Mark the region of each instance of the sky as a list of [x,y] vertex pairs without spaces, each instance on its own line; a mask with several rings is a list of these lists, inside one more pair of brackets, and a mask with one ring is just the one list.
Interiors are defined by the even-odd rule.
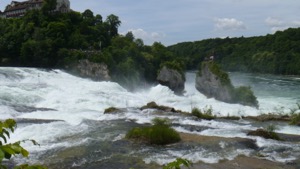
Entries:
[[[93,10],[94,15],[99,14],[105,19],[108,15],[113,14],[119,17],[122,23],[119,29],[119,34],[126,34],[129,30],[134,34],[135,38],[142,38],[145,44],[150,45],[154,42],[160,42],[166,46],[172,45],[180,42],[195,41],[211,38],[240,37],[258,36],[275,33],[276,31],[286,29],[290,27],[300,27],[300,0],[126,0],[70,0],[72,9],[76,11],[82,12],[87,9]],[[3,11],[6,5],[12,1],[8,0],[0,0],[0,10]]]

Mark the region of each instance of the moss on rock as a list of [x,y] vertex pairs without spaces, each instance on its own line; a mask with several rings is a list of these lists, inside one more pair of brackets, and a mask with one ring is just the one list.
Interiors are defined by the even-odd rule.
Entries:
[[257,136],[262,137],[266,139],[281,140],[278,135],[274,132],[273,131],[269,131],[262,129],[258,129],[254,131],[250,131],[247,135],[253,136]]

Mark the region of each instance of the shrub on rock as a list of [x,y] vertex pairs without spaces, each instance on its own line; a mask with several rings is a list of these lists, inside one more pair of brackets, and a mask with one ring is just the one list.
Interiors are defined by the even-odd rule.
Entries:
[[149,127],[135,128],[131,130],[126,134],[126,138],[135,140],[148,143],[151,144],[160,145],[164,145],[178,142],[181,140],[179,135],[175,130],[170,127],[170,125],[166,119],[161,119],[157,118],[153,120],[154,125]]

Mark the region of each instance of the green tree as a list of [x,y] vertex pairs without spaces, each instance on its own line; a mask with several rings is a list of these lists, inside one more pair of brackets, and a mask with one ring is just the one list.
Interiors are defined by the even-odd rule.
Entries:
[[121,21],[120,21],[118,16],[112,14],[108,16],[107,17],[105,22],[108,24],[109,28],[109,33],[111,37],[117,36],[118,34],[118,29],[121,24]]
[[94,18],[94,16],[93,12],[89,9],[88,9],[86,10],[82,13],[83,20],[84,19],[90,19]]
[[43,3],[44,3],[42,9],[43,13],[46,14],[47,14],[51,11],[55,10],[57,5],[57,1],[55,0],[44,0]]
[[133,40],[135,39],[133,34],[130,30],[125,36],[127,38],[131,41],[135,41]]

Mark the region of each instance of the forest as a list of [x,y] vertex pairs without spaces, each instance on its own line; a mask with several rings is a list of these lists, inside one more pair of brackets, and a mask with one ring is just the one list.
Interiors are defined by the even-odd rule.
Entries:
[[168,47],[168,49],[186,60],[186,69],[198,69],[198,63],[206,59],[205,58],[214,55],[215,61],[221,64],[222,68],[228,71],[235,71],[261,73],[275,74],[290,75],[300,75],[300,28],[290,28],[284,31],[278,31],[274,34],[269,34],[265,36],[251,37],[242,37],[230,38],[228,37],[223,39],[219,38],[202,40],[202,41],[180,43]]
[[292,75],[299,75],[300,71],[299,67],[300,63],[300,28],[292,28],[269,35],[257,37],[222,38],[210,39],[194,42],[185,42],[167,47],[157,41],[150,45],[144,45],[143,40],[135,38],[132,32],[129,32],[125,35],[120,35],[118,29],[121,24],[118,16],[112,14],[103,19],[99,13],[95,15],[92,11],[88,9],[81,13],[74,11],[66,13],[57,13],[49,12],[55,5],[46,3],[41,10],[34,10],[28,11],[24,17],[20,18],[8,19],[0,18],[0,66],[15,66],[49,68],[56,68],[63,69],[67,66],[81,59],[87,59],[94,62],[101,63],[105,63],[108,67],[112,80],[123,84],[121,85],[136,84],[140,84],[146,82],[152,83],[156,81],[157,72],[164,65],[174,68],[182,72],[186,70],[197,70],[201,62],[211,55],[215,55],[215,61],[221,65],[223,69],[230,71],[236,71],[266,73]]
[[113,80],[118,82],[129,83],[135,82],[138,83],[144,81],[151,82],[155,81],[158,69],[164,64],[172,65],[173,67],[182,68],[183,62],[167,49],[163,44],[156,42],[149,46],[144,45],[143,40],[135,38],[130,31],[125,35],[120,35],[117,30],[121,24],[118,16],[111,14],[104,20],[100,14],[95,15],[92,11],[88,9],[81,13],[74,11],[66,13],[51,13],[51,7],[45,5],[41,10],[32,10],[26,13],[24,17],[20,18],[6,19],[0,18],[0,66],[16,66],[29,67],[52,68],[65,68],[65,66],[82,59],[87,59],[94,62],[103,63],[107,64]]

